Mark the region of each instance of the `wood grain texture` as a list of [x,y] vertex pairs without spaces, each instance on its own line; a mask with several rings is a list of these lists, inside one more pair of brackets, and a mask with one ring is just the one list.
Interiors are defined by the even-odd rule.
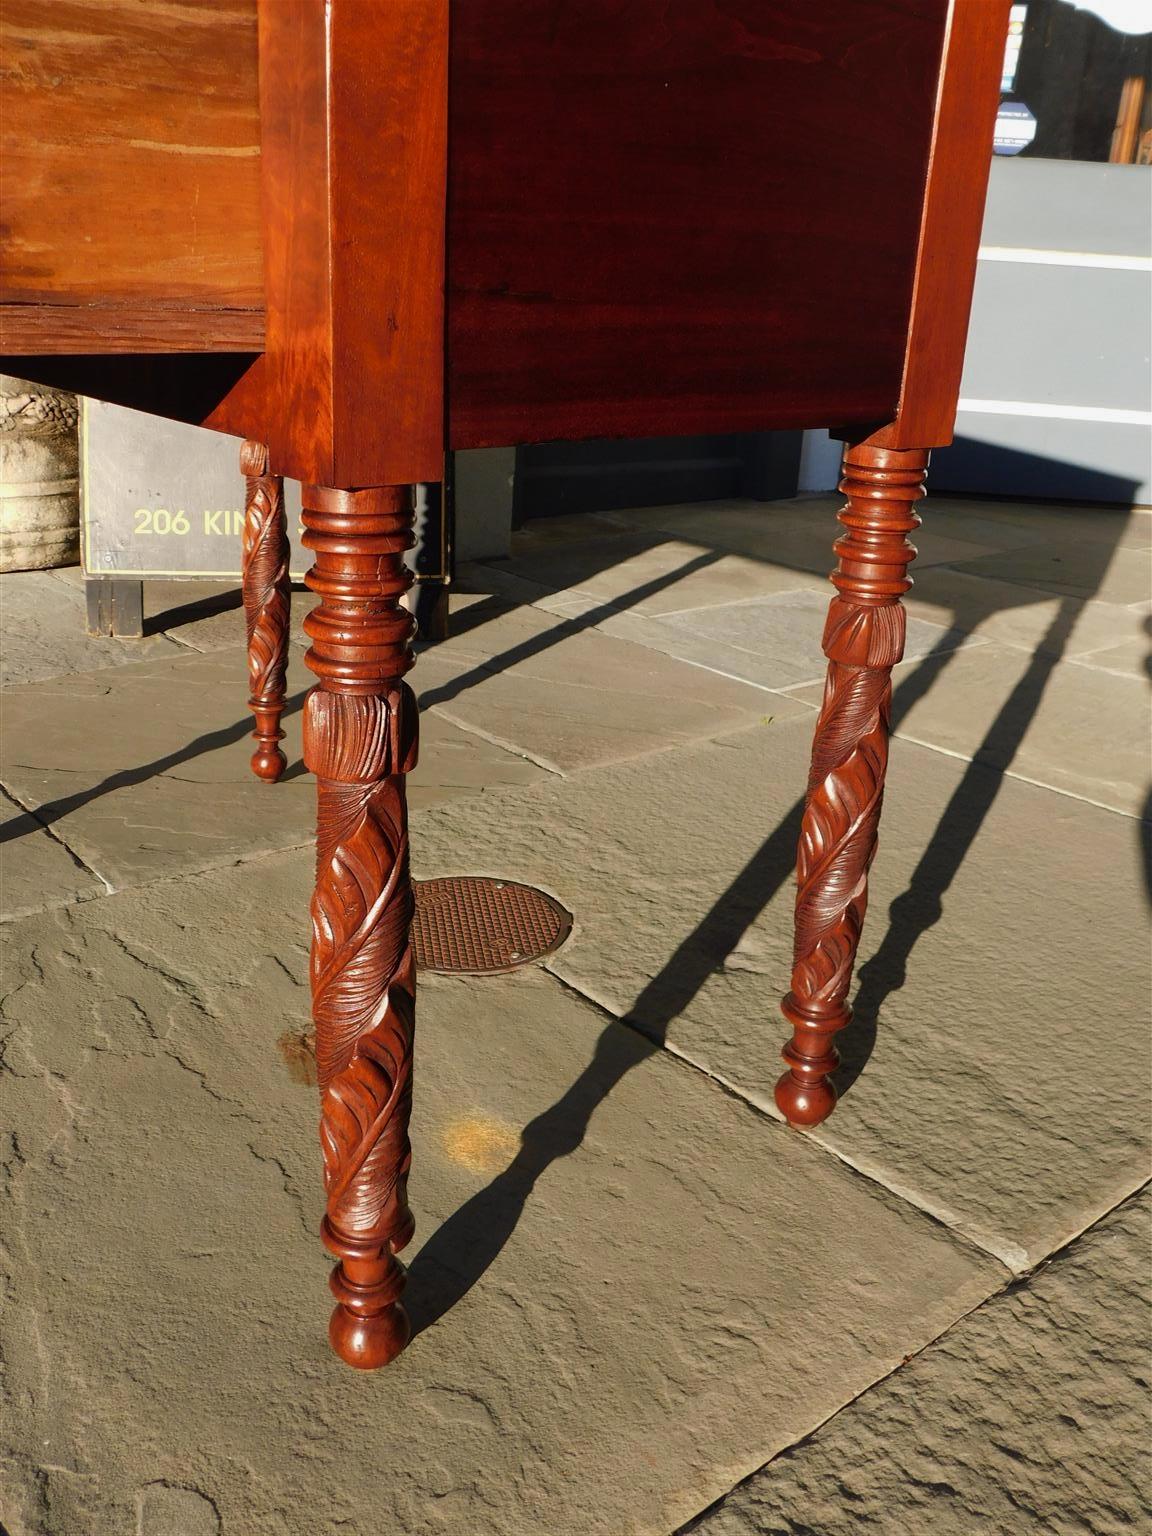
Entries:
[[311,971],[326,1191],[323,1242],[340,1261],[329,1280],[337,1302],[330,1324],[329,1341],[347,1363],[366,1370],[385,1364],[405,1346],[409,1324],[399,1300],[405,1275],[395,1256],[412,1237],[413,1222],[406,1195],[416,972],[410,938],[413,901],[409,870],[405,775],[416,765],[418,716],[415,697],[401,678],[412,664],[413,618],[399,604],[412,582],[403,555],[412,544],[413,496],[407,486],[343,492],[303,487],[304,542],[316,558],[306,580],[322,601],[304,623],[312,644],[305,660],[320,680],[305,702],[304,762],[318,778],[318,821]]
[[277,469],[307,482],[348,487],[440,479],[443,472],[443,295],[447,34],[447,0],[278,0],[260,6],[260,56],[267,309],[263,428]]
[[950,0],[945,55],[938,88],[916,258],[915,278],[898,409],[895,421],[871,440],[876,444],[901,449],[930,448],[950,444],[954,430],[989,171],[1010,0]]
[[457,1],[452,10],[449,127],[449,433],[451,447],[605,435],[636,436],[890,419],[897,404],[947,0],[676,0]]
[[[14,148],[5,165],[5,353],[265,353],[197,418],[226,431],[269,438],[277,467],[314,483],[354,485],[439,478],[443,445],[445,216],[451,251],[447,330],[451,445],[840,423],[848,437],[870,435],[886,420],[890,447],[947,441],[959,382],[1007,0],[845,0],[831,8],[794,0],[483,1],[443,0],[277,0],[260,6],[261,159],[255,159],[254,0],[6,0],[5,129]],[[257,272],[262,226],[267,271]]]
[[282,479],[269,472],[267,447],[250,439],[241,447],[240,466],[246,482],[245,511],[242,538],[242,592],[246,621],[250,694],[248,703],[256,722],[253,735],[258,743],[250,764],[256,776],[270,783],[279,779],[288,764],[278,744],[285,732],[279,727],[284,708],[291,607],[290,557]]
[[906,617],[900,598],[912,585],[906,569],[917,552],[906,536],[920,524],[912,505],[923,495],[927,453],[859,445],[846,450],[841,488],[848,499],[838,516],[846,532],[835,544],[839,564],[831,579],[838,590],[828,613],[823,644],[829,663],[823,704],[816,727],[798,854],[792,987],[781,1008],[794,1033],[782,1052],[789,1069],[776,1084],[776,1103],[790,1124],[803,1128],[821,1123],[834,1109],[837,1095],[829,1076],[840,1062],[832,1037],[851,1020],[848,995],[867,905],[868,873],[875,854],[887,763],[892,668],[903,656]]
[[79,353],[124,354],[234,353],[264,350],[264,310],[209,308],[156,302],[96,303],[91,304],[0,302],[0,353],[9,355],[36,354],[55,356]]
[[[259,122],[256,83],[256,16],[251,0],[6,0],[0,10],[0,159],[2,163],[0,304],[16,306],[4,351],[161,350],[244,350],[262,335],[263,289],[259,195]],[[44,316],[37,330],[36,309],[63,303],[67,313]]]

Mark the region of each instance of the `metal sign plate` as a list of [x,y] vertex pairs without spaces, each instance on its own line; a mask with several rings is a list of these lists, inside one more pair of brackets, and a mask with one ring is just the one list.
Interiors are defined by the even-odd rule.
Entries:
[[[80,485],[83,565],[87,576],[240,579],[244,484],[239,468],[240,439],[87,398],[81,401]],[[439,487],[420,488],[417,500],[417,544],[408,561],[419,577],[436,580],[446,577],[448,556]],[[285,480],[285,496],[293,580],[301,580],[312,560],[300,542],[300,486]]]

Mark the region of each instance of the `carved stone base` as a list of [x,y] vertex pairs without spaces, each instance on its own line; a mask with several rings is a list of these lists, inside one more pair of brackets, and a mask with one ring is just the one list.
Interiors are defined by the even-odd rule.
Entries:
[[[412,1332],[407,1314],[399,1299],[407,1277],[390,1244],[382,1251],[354,1257],[349,1239],[334,1233],[326,1218],[322,1231],[327,1248],[342,1259],[329,1276],[329,1285],[337,1302],[329,1322],[329,1338],[332,1348],[349,1366],[369,1370],[386,1365],[404,1349]],[[414,1225],[410,1220],[407,1229],[397,1235],[396,1248],[402,1248],[410,1239]]]

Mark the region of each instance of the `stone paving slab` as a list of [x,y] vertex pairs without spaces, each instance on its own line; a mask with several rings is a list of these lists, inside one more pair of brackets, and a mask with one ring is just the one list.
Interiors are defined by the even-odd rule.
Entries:
[[[228,649],[245,642],[245,621],[239,578],[230,580],[144,580],[142,598],[147,638],[161,633],[179,645],[198,650]],[[301,621],[317,600],[298,582],[292,592],[292,635],[299,643],[306,643]],[[84,572],[78,566],[52,570],[51,576],[83,592]],[[76,670],[91,670],[80,653]],[[142,648],[135,659],[147,659],[147,650]],[[127,642],[128,646],[139,646],[141,642]]]
[[[1016,549],[1049,542],[1056,538],[1087,537],[1085,514],[1091,514],[1091,508],[1072,509],[1072,516],[1056,523],[1048,514],[1060,509],[1025,506],[1018,503],[1003,504],[983,498],[949,494],[929,495],[915,505],[923,525],[910,536],[917,547],[925,536],[939,534],[965,541],[978,542],[996,549]],[[1114,516],[1106,512],[1101,527],[1094,536],[1103,543],[1118,540],[1128,520],[1126,515]]]
[[805,585],[805,572],[813,586],[834,562],[830,552],[833,535],[830,531],[815,574],[785,558],[788,553],[781,542],[778,561],[725,552],[714,536],[702,531],[697,541],[637,531],[626,536],[575,542],[519,555],[514,544],[512,558],[499,564],[501,571],[557,594],[590,596],[642,614],[663,614],[766,595]]
[[1089,539],[1059,543],[1051,543],[974,559],[956,565],[959,571],[1084,599],[1095,598],[1123,605],[1148,602],[1152,567],[1147,550],[1128,547],[1113,548]]
[[[495,597],[516,605],[542,605],[551,595],[551,589],[538,582],[528,580],[515,574],[507,568],[507,560],[496,559],[486,562],[462,562],[457,566],[450,599],[453,609],[461,595],[476,595],[488,598]],[[589,598],[586,602],[591,606],[598,606],[597,600]]]
[[922,1532],[937,1536],[1109,1536],[1152,1527],[1146,1448],[1152,1439],[1148,1384],[1150,1202],[1146,1193],[1120,1207],[1038,1273],[1027,1286],[991,1299],[934,1344],[726,1498],[717,1509],[685,1528],[702,1536],[856,1536],[863,1530],[882,1536]]
[[1138,677],[1147,680],[1152,669],[1152,647],[1149,642],[1152,635],[1152,622],[1141,614],[1140,625],[1141,634],[1134,633],[1119,645],[1102,647],[1071,659],[1070,665],[1080,665],[1110,672],[1127,677]]
[[82,585],[60,580],[50,571],[0,574],[0,686],[6,687],[75,673],[133,665],[145,660],[180,655],[180,646],[162,634],[138,640],[88,636],[85,631],[86,611]]
[[[231,862],[251,854],[309,843],[314,835],[315,790],[301,763],[301,705],[313,679],[304,666],[302,649],[290,647],[284,748],[290,767],[276,786],[257,781],[249,770],[252,745],[244,648],[198,654],[183,649],[175,659],[100,671],[9,690],[4,696],[0,780],[21,803],[49,821],[55,833],[113,888]],[[525,784],[546,776],[543,768],[430,714],[423,720],[421,763],[410,779],[410,803],[416,807],[458,794],[479,793],[492,784]],[[430,657],[421,671],[429,684],[453,674],[449,664]]]
[[[910,707],[900,709],[895,724],[899,736],[951,752],[1130,815],[1139,815],[1147,788],[1152,720],[1146,679],[1080,664],[1056,665],[1045,654],[990,644],[969,652],[960,650],[937,661],[904,663],[893,671],[896,682],[910,681],[921,664],[928,670],[914,685],[919,696]],[[822,688],[799,689],[798,696],[818,707]]]
[[[461,633],[422,656],[414,673],[426,707],[452,721],[530,755],[533,760],[564,774],[725,733],[766,719],[808,715],[808,704],[670,658],[658,651],[583,628],[584,619],[547,614],[534,607],[511,608],[493,599],[461,615]],[[464,669],[437,684],[429,670],[437,664]]]
[[[618,614],[600,622],[599,630],[733,677],[778,690],[823,680],[827,665],[821,643],[832,587],[822,590],[785,591],[765,598],[698,609],[657,618],[633,614]],[[913,617],[908,620],[906,654],[911,658],[983,642],[956,630]]]
[[915,584],[904,602],[911,616],[975,633],[984,638],[1072,659],[1139,636],[1147,608],[1083,599],[943,567],[920,572],[913,569]]
[[[823,576],[836,564],[832,544],[844,532],[835,515],[844,504],[844,496],[834,495],[806,496],[767,503],[739,499],[620,511],[613,515],[637,528],[673,534],[701,546],[733,551],[775,565]],[[915,536],[919,567],[976,558],[995,550],[1030,543],[1027,533],[1004,532],[1004,525],[984,523],[974,527],[971,520],[956,520],[944,533],[928,517]]]
[[[986,543],[998,549],[1021,549],[1031,546],[1086,540],[1114,549],[1124,547],[1136,549],[1152,549],[1152,517],[1146,510],[1101,505],[1003,501],[982,497],[948,493],[928,497],[916,507],[925,525],[943,534]],[[920,529],[912,540],[919,544]]]
[[626,538],[633,534],[635,525],[622,514],[614,512],[601,513],[573,513],[533,518],[523,526],[513,531],[512,538],[516,551],[522,555],[545,550],[558,544],[568,544],[596,539]]
[[[231,649],[246,642],[246,622],[238,583],[182,582],[144,582],[145,627],[161,626],[169,638],[189,648],[201,651]],[[297,643],[308,644],[302,628],[303,620],[317,600],[305,589],[297,585],[291,594],[291,637]]]
[[0,1512],[13,1536],[86,1536],[132,1530],[133,1513],[163,1483],[197,1514],[213,1508],[225,1536],[331,1536],[352,1530],[495,1536],[664,1536],[923,1346],[1002,1284],[1002,1267],[627,1029],[610,1023],[540,970],[467,983],[427,977],[421,988],[412,1191],[419,1225],[408,1291],[421,1332],[406,1355],[382,1374],[351,1373],[328,1352],[314,1089],[298,1081],[308,965],[298,917],[310,890],[310,855],[297,851],[7,924],[9,993],[1,1123],[15,1131],[2,1156],[7,1305],[0,1327],[8,1370],[0,1433],[8,1466]]
[[[862,954],[865,966],[856,1026],[843,1037],[845,1095],[837,1113],[816,1136],[830,1148],[1022,1270],[1070,1238],[1146,1179],[1148,1075],[1146,910],[1137,827],[1130,819],[910,743],[895,743]],[[789,979],[793,857],[811,733],[809,721],[788,721],[601,771],[582,780],[435,809],[420,817],[412,841],[417,874],[496,873],[548,886],[575,915],[574,936],[549,964],[568,983],[621,1018],[627,1017],[769,1110],[785,1029],[776,1007]],[[1109,1074],[1106,1111],[1094,1109],[1084,1085],[1099,1040],[1121,1068]]]
[[[964,527],[972,518],[1013,529],[1015,546],[1085,540],[1103,544],[1111,548],[1152,549],[1152,511],[1146,508],[1124,508],[1093,504],[1027,502],[948,495],[928,498],[920,507],[931,519],[940,521],[945,530]],[[999,542],[997,547],[1012,547]]]
[[0,919],[22,916],[49,907],[106,893],[106,886],[80,863],[27,813],[0,790]]
[[82,565],[78,562],[70,566],[61,566],[52,568],[47,574],[58,580],[63,581],[75,587],[83,589],[85,581]]
[[246,641],[246,624],[239,582],[202,580],[176,581],[146,580],[142,582],[142,602],[146,632],[164,632],[178,643],[197,650],[232,648]]

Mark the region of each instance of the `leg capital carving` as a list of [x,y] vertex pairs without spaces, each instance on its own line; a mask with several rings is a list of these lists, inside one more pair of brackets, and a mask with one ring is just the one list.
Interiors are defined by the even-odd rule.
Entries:
[[304,758],[307,768],[320,779],[370,784],[389,774],[406,774],[416,766],[418,745],[418,709],[415,697],[407,683],[397,682],[380,695],[334,693],[315,688],[306,698],[304,713]]
[[848,597],[837,596],[830,603],[821,645],[828,660],[852,667],[891,668],[903,657],[906,629],[906,611],[900,603],[866,604]]

